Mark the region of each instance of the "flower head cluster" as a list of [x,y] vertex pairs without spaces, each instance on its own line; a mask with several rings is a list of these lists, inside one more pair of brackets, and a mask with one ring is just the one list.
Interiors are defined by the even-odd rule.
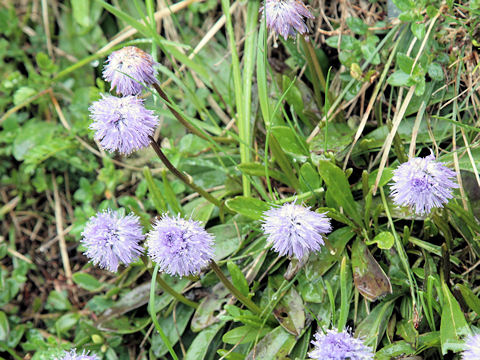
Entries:
[[93,354],[94,355],[88,355],[88,352],[83,351],[82,354],[77,354],[76,350],[74,349],[67,352],[67,350],[61,358],[57,358],[57,360],[100,360],[100,359],[97,355]]
[[135,258],[143,252],[142,248],[139,244],[145,237],[142,232],[142,228],[139,222],[139,218],[131,214],[124,216],[117,211],[109,211],[99,212],[97,215],[90,218],[82,234],[82,243],[87,249],[84,254],[91,259],[94,264],[98,264],[101,268],[105,268],[113,272],[117,271],[120,261],[126,265],[130,264]]
[[308,29],[304,21],[304,18],[315,18],[313,16],[302,2],[301,0],[265,0],[264,5],[260,10],[266,18],[266,24],[268,28],[281,35],[286,39],[290,36],[295,39],[297,32],[302,35],[306,33]]
[[411,159],[407,162],[400,165],[394,172],[391,196],[396,204],[400,206],[407,206],[413,209],[415,213],[420,215],[430,213],[433,208],[442,207],[449,199],[453,197],[453,188],[459,187],[453,180],[456,174],[441,163],[436,161],[435,156],[432,154],[424,158],[417,157]]
[[147,110],[143,105],[143,100],[134,96],[116,97],[109,95],[103,95],[102,99],[93,103],[89,108],[91,117],[93,122],[89,127],[95,131],[95,137],[105,149],[113,152],[117,150],[123,154],[129,154],[135,150],[147,147],[150,143],[149,136],[153,135],[155,128],[158,123],[158,119],[151,110]]
[[476,360],[480,359],[480,334],[470,336],[466,338],[465,345],[466,349],[462,354],[462,359],[465,360]]
[[189,219],[184,219],[179,216],[175,217],[170,217],[164,214],[159,221],[158,219],[148,236],[147,243],[148,253],[152,260],[158,263],[161,270],[171,275],[176,275],[183,276],[191,274],[197,274],[201,269],[209,263],[213,256],[213,236],[204,229],[199,222]]
[[262,228],[268,236],[267,240],[273,244],[273,249],[281,255],[295,256],[297,259],[301,259],[312,251],[319,251],[324,242],[323,236],[331,231],[330,219],[323,213],[318,213],[311,211],[309,207],[298,205],[294,202],[285,204],[280,207],[274,207],[264,213]]
[[153,84],[157,82],[155,75],[156,71],[154,68],[155,63],[151,55],[136,47],[132,46],[128,46],[111,53],[107,60],[107,64],[104,69],[103,74],[105,80],[111,83],[111,91],[115,88],[117,92],[123,95],[138,95],[142,90],[142,83],[149,84]]
[[360,339],[356,339],[346,331],[339,332],[335,330],[327,330],[326,335],[320,331],[314,335],[315,339],[311,342],[314,348],[309,354],[310,359],[319,360],[373,360],[374,355],[371,349],[364,344]]

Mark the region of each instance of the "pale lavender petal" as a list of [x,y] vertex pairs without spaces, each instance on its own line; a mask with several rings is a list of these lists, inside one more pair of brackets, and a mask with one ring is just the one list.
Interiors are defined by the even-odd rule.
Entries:
[[478,335],[469,336],[466,338],[465,345],[466,349],[462,354],[462,359],[465,360],[476,360],[480,359],[480,334],[476,334]]
[[311,211],[309,207],[305,207],[294,203],[287,203],[279,207],[274,207],[264,213],[262,228],[268,237],[267,241],[273,244],[272,248],[281,255],[294,256],[298,259],[302,259],[306,255],[313,251],[319,251],[324,243],[323,236],[331,231],[330,219],[323,213],[318,213]]
[[335,329],[331,330],[327,330],[325,334],[320,330],[314,335],[315,339],[311,342],[314,347],[314,349],[308,354],[311,360],[373,360],[374,356],[372,350],[363,343],[360,339],[356,339],[346,331],[339,332]]
[[99,141],[102,147],[110,151],[118,151],[123,154],[129,154],[136,150],[146,147],[150,144],[149,136],[152,136],[158,123],[158,119],[151,110],[147,110],[143,104],[143,100],[134,96],[116,97],[109,95],[102,95],[102,99],[93,103],[89,109],[90,113],[90,117],[93,121],[89,128],[95,131],[95,139]]
[[433,208],[440,208],[453,197],[453,189],[458,187],[455,181],[456,173],[448,168],[442,163],[435,160],[435,156],[432,154],[424,158],[417,157],[411,159],[407,162],[402,164],[394,171],[393,182],[391,185],[391,195],[395,204],[399,206],[406,206],[412,209],[415,213],[420,215],[430,213]]
[[281,35],[286,39],[290,36],[295,38],[297,32],[302,35],[306,33],[308,30],[303,18],[315,18],[300,0],[266,0],[260,10],[266,18],[266,24],[269,29]]
[[88,355],[88,352],[83,351],[82,354],[77,354],[76,350],[74,349],[68,352],[66,351],[65,353],[61,358],[57,358],[57,360],[100,360],[100,359],[96,354]]
[[142,90],[142,82],[147,85],[157,83],[156,76],[156,71],[154,67],[155,63],[151,55],[136,47],[132,46],[128,46],[111,53],[107,60],[107,64],[104,69],[103,74],[105,80],[111,83],[111,91],[116,87],[117,92],[123,95],[134,95],[139,94]]
[[160,220],[156,221],[153,228],[148,235],[147,242],[148,254],[153,261],[159,264],[161,270],[171,275],[185,276],[190,274],[194,275],[199,273],[201,269],[207,265],[213,257],[213,246],[214,240],[213,236],[206,231],[200,223],[191,219],[184,219],[179,216],[175,217],[170,217],[167,215],[163,215]]
[[138,257],[144,251],[139,243],[145,239],[138,217],[131,214],[124,216],[117,211],[109,210],[97,213],[97,215],[90,218],[82,234],[82,245],[86,247],[85,255],[92,260],[93,264],[98,265],[111,271],[116,272],[121,261],[124,265],[128,265]]

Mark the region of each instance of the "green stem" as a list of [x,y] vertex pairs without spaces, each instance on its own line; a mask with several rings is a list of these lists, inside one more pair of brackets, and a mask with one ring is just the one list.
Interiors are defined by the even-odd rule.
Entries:
[[408,278],[411,294],[414,311],[416,311],[416,300],[415,291],[416,283],[413,276],[408,262],[408,258],[400,238],[395,230],[394,224],[389,209],[383,189],[383,187],[379,187],[382,201],[391,230],[394,236],[395,242],[395,247],[399,255],[401,261],[405,269]]
[[155,288],[159,266],[157,263],[153,271],[151,283],[149,303],[149,308],[151,317],[155,327],[166,346],[170,354],[174,360],[179,360],[169,340],[165,334],[159,323],[156,315],[155,304]]
[[216,274],[219,279],[232,294],[249,309],[257,315],[261,315],[262,311],[254,302],[245,296],[241,293],[239,291],[228,279],[223,273],[214,260],[209,263],[211,268]]
[[[188,299],[168,285],[163,279],[161,276],[157,276],[156,279],[157,282],[165,292],[167,292],[180,302],[184,303],[186,305],[194,308],[197,309],[199,305],[197,302],[192,301]],[[151,274],[153,277],[153,271],[152,269],[148,267],[148,262],[145,256],[142,256],[141,258],[145,266]]]
[[216,198],[199,186],[194,183],[192,178],[179,171],[168,159],[162,151],[159,145],[153,137],[149,136],[151,141],[151,145],[154,150],[164,165],[178,178],[193,190],[198,193],[207,200],[220,208],[222,207],[222,202]]
[[168,96],[162,89],[158,83],[154,83],[153,86],[161,98],[164,100],[167,107],[177,120],[188,130],[192,133],[208,141],[213,140],[219,142],[229,143],[233,142],[233,139],[228,137],[211,137],[203,133],[198,129],[187,121],[179,112],[172,107],[170,100]]

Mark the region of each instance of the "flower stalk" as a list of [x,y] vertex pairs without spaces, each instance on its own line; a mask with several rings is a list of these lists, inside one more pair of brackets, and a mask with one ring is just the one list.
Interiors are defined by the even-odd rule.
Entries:
[[[186,305],[194,308],[197,309],[199,305],[198,303],[190,300],[175,290],[163,280],[161,276],[156,276],[156,280],[163,290],[171,295],[180,302]],[[142,256],[141,258],[143,263],[153,277],[154,270],[149,267],[148,266],[148,261],[146,256]]]
[[221,270],[213,259],[210,263],[211,268],[216,274],[219,279],[231,293],[233,295],[250,310],[257,315],[261,315],[262,311],[252,300],[245,296],[232,284]]

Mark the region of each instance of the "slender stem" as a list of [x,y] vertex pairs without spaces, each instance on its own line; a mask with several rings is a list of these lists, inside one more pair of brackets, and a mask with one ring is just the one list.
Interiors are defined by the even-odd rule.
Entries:
[[220,280],[230,291],[233,295],[249,309],[256,314],[259,315],[262,313],[262,310],[251,300],[242,294],[228,279],[223,273],[216,263],[213,259],[210,263],[211,269],[215,272],[217,276]]
[[[196,302],[192,301],[188,299],[168,285],[161,277],[162,276],[157,276],[156,279],[157,283],[160,285],[163,290],[167,292],[174,297],[174,298],[188,306],[192,307],[196,309],[198,308],[199,304]],[[151,274],[153,277],[153,269],[149,268],[147,264],[148,264],[148,262],[145,256],[142,256],[141,258],[145,266]]]
[[206,140],[214,140],[220,142],[224,142],[228,143],[233,141],[233,139],[228,137],[211,137],[203,133],[198,129],[191,124],[178,112],[171,106],[170,100],[167,95],[162,89],[158,83],[154,83],[153,86],[158,93],[160,97],[164,100],[166,105],[170,111],[181,124],[187,129],[194,134]]
[[166,346],[169,352],[174,360],[179,360],[168,338],[165,334],[158,321],[155,308],[155,282],[158,278],[157,276],[159,268],[158,263],[153,270],[151,284],[149,302],[149,308],[151,317],[155,327]]
[[192,178],[179,171],[168,159],[162,151],[159,145],[153,137],[149,136],[151,141],[151,145],[154,150],[164,165],[178,178],[188,186],[202,196],[207,200],[220,208],[222,205],[221,201],[216,198],[194,183]]

